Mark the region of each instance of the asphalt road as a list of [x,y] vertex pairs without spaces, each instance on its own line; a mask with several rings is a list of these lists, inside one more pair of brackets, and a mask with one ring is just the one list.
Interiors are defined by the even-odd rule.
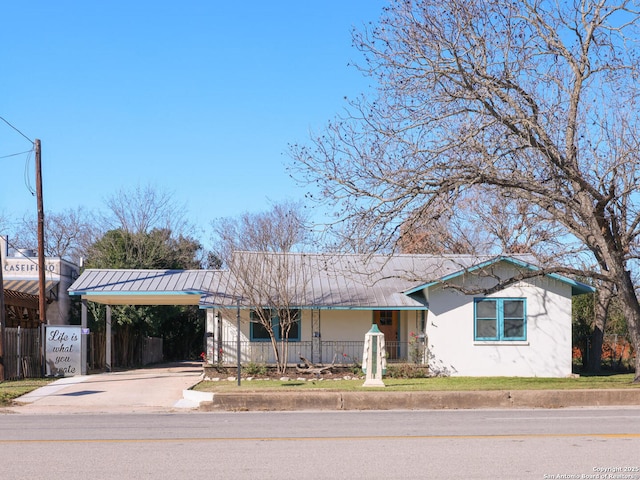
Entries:
[[640,408],[525,410],[403,411],[332,412],[258,412],[35,415],[0,414],[0,474],[2,479],[198,479],[401,479],[416,478],[515,479],[574,478],[640,478]]

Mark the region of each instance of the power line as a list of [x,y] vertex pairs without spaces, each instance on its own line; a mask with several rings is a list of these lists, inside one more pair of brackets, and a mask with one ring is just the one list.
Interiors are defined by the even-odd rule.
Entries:
[[22,132],[8,121],[4,118],[5,117],[0,116],[0,120],[1,120],[18,133],[28,141],[32,144],[36,143],[28,137]]
[[3,159],[21,155],[33,152],[33,149],[25,151],[17,153],[16,153],[0,156],[0,159]]
[[28,155],[25,162],[24,171],[24,179],[25,185],[28,190],[31,194],[33,197],[36,193],[36,192],[31,183],[31,178],[29,174],[29,165],[31,160],[31,156],[33,152],[33,150],[32,150],[28,152]]

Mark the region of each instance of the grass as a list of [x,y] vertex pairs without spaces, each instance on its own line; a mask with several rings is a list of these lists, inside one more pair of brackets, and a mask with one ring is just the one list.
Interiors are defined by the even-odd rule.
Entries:
[[31,378],[22,380],[0,382],[0,406],[6,406],[11,405],[14,399],[19,397],[51,382],[54,379],[46,378]]
[[[582,376],[578,378],[538,378],[516,377],[446,377],[411,379],[383,379],[386,391],[460,391],[483,390],[546,390],[640,388],[640,384],[633,384],[634,374],[618,374],[603,376]],[[288,381],[274,380],[243,380],[239,388],[236,381],[204,381],[193,388],[198,391],[217,392],[291,391],[310,390],[341,391],[369,391],[377,388],[363,387],[364,380],[322,380],[306,381],[293,379]]]

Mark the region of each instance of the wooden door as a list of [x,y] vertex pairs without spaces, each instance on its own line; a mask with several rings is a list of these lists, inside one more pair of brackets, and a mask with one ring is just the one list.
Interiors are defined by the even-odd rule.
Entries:
[[386,350],[388,359],[397,359],[399,350],[398,334],[399,326],[399,312],[390,310],[379,310],[374,312],[374,320],[380,330],[385,336]]

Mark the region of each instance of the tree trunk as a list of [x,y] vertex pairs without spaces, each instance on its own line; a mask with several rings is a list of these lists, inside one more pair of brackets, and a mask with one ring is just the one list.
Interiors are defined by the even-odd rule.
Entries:
[[274,335],[272,334],[271,333],[270,338],[274,355],[274,357],[278,373],[281,373],[280,368],[281,370],[280,363],[280,354],[277,342]]
[[589,355],[588,362],[586,366],[588,372],[597,373],[601,372],[602,352],[604,332],[604,324],[597,316],[588,349]]
[[281,343],[282,363],[282,374],[286,373],[287,366],[288,362],[288,335],[286,335],[283,339]]
[[640,304],[636,295],[631,276],[629,271],[624,271],[621,280],[618,285],[618,291],[621,301],[623,313],[627,321],[628,330],[635,353],[635,370],[634,383],[640,383],[640,354],[638,354],[640,347],[640,334],[639,330],[640,324]]
[[587,368],[588,371],[596,373],[601,372],[602,350],[604,340],[604,336],[610,303],[613,297],[613,290],[612,285],[604,282],[598,287],[594,307],[594,325],[591,342],[589,348],[589,358]]

